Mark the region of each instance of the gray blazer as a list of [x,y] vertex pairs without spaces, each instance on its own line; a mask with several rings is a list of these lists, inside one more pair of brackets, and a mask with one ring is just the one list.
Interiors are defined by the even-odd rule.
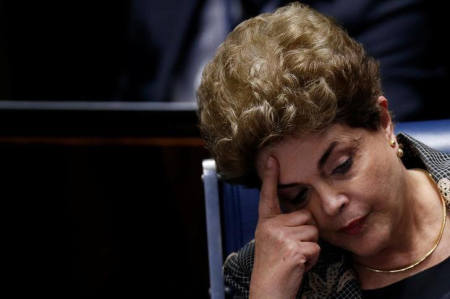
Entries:
[[[321,253],[317,264],[305,275],[300,289],[296,298],[362,298],[361,290],[356,275],[351,266],[351,261],[349,255],[343,250],[335,247],[320,240]],[[399,134],[397,137],[399,143],[403,145],[404,155],[401,159],[407,168],[421,168],[429,171],[437,183],[439,188],[447,203],[447,208],[450,208],[450,155],[434,150],[406,134]],[[254,259],[254,241],[251,241],[237,252],[229,255],[223,266],[225,280],[225,284],[233,290],[233,298],[249,298],[249,290],[250,280]]]

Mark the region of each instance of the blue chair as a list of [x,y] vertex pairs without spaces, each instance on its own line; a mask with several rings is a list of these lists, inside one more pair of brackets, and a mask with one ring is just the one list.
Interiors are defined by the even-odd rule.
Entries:
[[[227,290],[224,288],[222,269],[223,257],[237,250],[254,238],[254,233],[258,217],[257,213],[258,209],[259,190],[246,188],[242,186],[224,183],[217,179],[214,160],[204,160],[203,165],[203,178],[205,193],[205,202],[207,226],[208,246],[210,278],[210,293],[212,299],[223,299]],[[395,132],[404,132],[438,150],[450,153],[450,119],[446,120],[440,120],[398,123],[395,127]]]

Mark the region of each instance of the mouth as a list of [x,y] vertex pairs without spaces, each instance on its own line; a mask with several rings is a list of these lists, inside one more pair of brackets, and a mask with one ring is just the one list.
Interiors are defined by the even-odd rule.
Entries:
[[339,230],[339,231],[349,235],[356,235],[360,234],[363,230],[365,222],[367,218],[367,214],[366,216],[360,217],[355,219],[351,221],[345,226],[340,229]]

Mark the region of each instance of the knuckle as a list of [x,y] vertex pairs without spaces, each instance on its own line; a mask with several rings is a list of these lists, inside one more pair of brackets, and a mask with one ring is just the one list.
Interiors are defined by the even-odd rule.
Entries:
[[295,251],[297,252],[293,252],[292,256],[293,260],[296,265],[302,265],[306,263],[307,261],[307,259],[303,252],[299,251]]
[[299,250],[294,242],[285,242],[285,251],[290,254],[289,255],[293,256],[297,254]]
[[306,258],[304,250],[304,248],[302,248],[301,243],[293,241],[288,241],[290,242],[285,242],[284,247],[283,249],[286,256],[288,256],[291,261],[296,264],[304,263],[306,262]]
[[272,231],[273,235],[278,239],[280,243],[284,243],[288,242],[288,237],[287,233],[283,230],[276,230]]

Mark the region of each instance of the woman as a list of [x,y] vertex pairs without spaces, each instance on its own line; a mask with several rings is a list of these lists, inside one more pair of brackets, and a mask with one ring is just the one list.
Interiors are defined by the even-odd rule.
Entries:
[[206,67],[198,90],[200,125],[207,145],[215,158],[219,172],[225,180],[261,187],[258,223],[254,240],[226,260],[224,270],[226,282],[233,290],[236,298],[366,298],[383,296],[399,298],[440,298],[450,292],[446,274],[450,274],[450,234],[446,204],[449,199],[450,156],[437,152],[404,134],[395,136],[386,98],[382,94],[377,63],[364,52],[363,48],[328,18],[301,4],[292,4],[273,13],[260,15],[239,25],[219,48],[215,57]]

